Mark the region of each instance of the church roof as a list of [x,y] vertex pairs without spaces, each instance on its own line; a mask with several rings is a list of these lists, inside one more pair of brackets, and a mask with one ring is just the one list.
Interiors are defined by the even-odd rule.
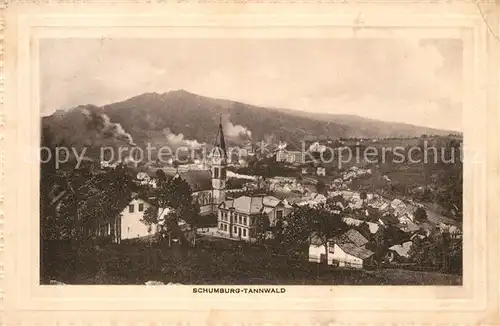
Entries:
[[206,170],[202,170],[198,171],[188,171],[179,173],[180,177],[188,183],[192,191],[194,192],[206,190],[211,190],[212,188],[211,179],[211,175],[210,171]]

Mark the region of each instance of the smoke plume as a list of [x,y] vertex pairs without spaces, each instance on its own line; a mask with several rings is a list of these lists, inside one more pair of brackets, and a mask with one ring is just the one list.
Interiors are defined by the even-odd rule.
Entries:
[[223,120],[223,124],[224,134],[227,138],[232,140],[236,142],[243,141],[251,140],[252,139],[252,135],[251,131],[247,128],[241,125],[234,125],[226,116]]
[[183,133],[177,134],[172,133],[170,129],[167,128],[162,131],[165,136],[169,145],[175,148],[184,147],[192,148],[194,149],[202,147],[206,144],[205,143],[201,143],[196,140],[193,140],[185,139]]
[[87,119],[87,129],[89,130],[98,132],[102,137],[104,139],[114,139],[125,142],[131,146],[136,146],[131,135],[124,130],[122,126],[118,123],[112,123],[110,119],[106,114],[92,110],[84,109],[83,108],[82,112]]

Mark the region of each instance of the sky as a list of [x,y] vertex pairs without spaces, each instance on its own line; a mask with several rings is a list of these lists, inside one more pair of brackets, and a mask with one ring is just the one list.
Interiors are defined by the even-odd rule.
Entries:
[[238,101],[261,106],[337,114],[350,114],[387,121],[401,122],[443,129],[462,131],[462,42],[457,39],[160,39],[72,39],[45,39],[40,42],[40,81],[41,115],[50,115],[56,110],[88,104],[100,105],[109,104],[148,92],[161,93],[181,89],[204,96]]

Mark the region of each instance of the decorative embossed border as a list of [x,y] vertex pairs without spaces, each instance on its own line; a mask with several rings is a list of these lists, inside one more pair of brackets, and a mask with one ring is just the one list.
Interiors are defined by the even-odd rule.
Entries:
[[[500,324],[500,272],[498,260],[500,249],[498,207],[499,163],[498,136],[500,92],[500,56],[499,25],[500,5],[494,2],[450,1],[293,1],[260,1],[252,4],[241,1],[179,1],[172,5],[160,0],[146,3],[128,2],[49,1],[34,3],[21,1],[8,5],[2,20],[4,47],[0,76],[0,136],[1,224],[0,237],[3,306],[6,325],[15,324],[180,324],[184,322],[218,324],[235,322],[251,324],[429,324]],[[461,38],[464,43],[464,78],[466,82],[464,107],[465,145],[476,153],[475,159],[465,162],[464,183],[465,211],[470,218],[464,224],[465,253],[464,287],[367,287],[349,286],[327,287],[288,287],[287,296],[238,297],[229,295],[193,296],[190,287],[84,286],[51,287],[38,285],[38,165],[23,161],[22,150],[39,142],[37,54],[38,39],[46,37],[229,37],[362,37],[395,37],[416,36]]]

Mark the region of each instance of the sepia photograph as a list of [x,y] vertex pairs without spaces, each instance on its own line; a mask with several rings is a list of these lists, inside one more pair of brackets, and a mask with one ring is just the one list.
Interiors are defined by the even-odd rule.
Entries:
[[32,155],[40,158],[39,207],[40,230],[39,279],[42,285],[333,285],[463,285],[463,221],[470,217],[463,214],[463,161],[465,157],[463,135],[464,45],[460,38],[198,38],[71,38],[40,38],[38,47],[40,115],[40,145]]

